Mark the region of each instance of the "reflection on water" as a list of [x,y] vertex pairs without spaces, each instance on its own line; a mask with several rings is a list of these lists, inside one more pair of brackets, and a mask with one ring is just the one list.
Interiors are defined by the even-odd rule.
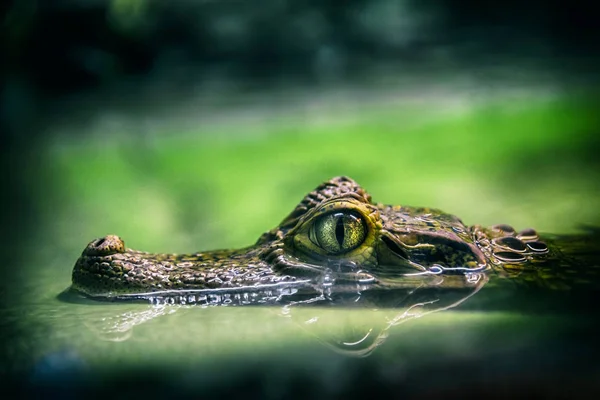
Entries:
[[[465,277],[463,289],[444,290],[441,286],[437,288],[428,287],[424,285],[413,289],[392,289],[382,295],[369,296],[368,292],[363,294],[359,293],[353,296],[337,296],[331,293],[321,295],[312,299],[299,301],[284,305],[281,310],[282,315],[290,318],[300,327],[312,334],[335,351],[348,356],[363,357],[370,355],[373,351],[383,344],[389,335],[389,330],[400,325],[435,312],[447,310],[457,306],[479,291],[487,281],[487,277],[483,274],[472,273]],[[340,306],[352,309],[363,308],[371,311],[378,316],[367,323],[359,318],[351,319],[340,324],[338,320],[331,317],[333,310],[329,308],[311,308],[307,319],[307,312],[296,315],[296,309],[307,305],[328,307],[335,306]]]
[[[132,308],[125,311],[120,307],[112,313],[109,306],[99,313],[81,315],[81,323],[101,340],[117,342],[129,340],[133,335],[136,327],[158,318],[184,310],[221,306],[260,305],[269,305],[273,315],[291,320],[297,329],[305,331],[338,353],[356,357],[368,356],[387,339],[390,330],[403,324],[439,311],[447,310],[459,305],[479,291],[487,281],[486,274],[475,272],[453,277],[450,289],[444,285],[444,277],[423,275],[419,284],[413,276],[409,278],[413,286],[402,285],[400,279],[396,288],[374,288],[364,284],[349,285],[345,284],[333,285],[328,284],[312,287],[277,287],[241,293],[233,293],[203,290],[167,295],[154,295],[147,298],[150,305],[140,309],[139,304],[132,304]],[[77,302],[77,294],[66,292],[63,297]],[[343,312],[344,317],[339,319],[340,309],[359,312]],[[372,314],[365,320],[365,313]]]

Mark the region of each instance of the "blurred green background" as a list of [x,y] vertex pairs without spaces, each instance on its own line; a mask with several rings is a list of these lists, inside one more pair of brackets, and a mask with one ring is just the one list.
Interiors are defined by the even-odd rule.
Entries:
[[[66,244],[88,238],[114,233],[124,236],[129,245],[154,251],[190,251],[201,248],[241,246],[253,243],[261,233],[277,225],[306,193],[324,180],[337,175],[349,175],[367,188],[377,201],[394,204],[429,205],[455,213],[471,224],[511,223],[519,227],[533,226],[544,232],[572,232],[579,224],[599,222],[597,204],[600,194],[597,169],[587,169],[594,154],[585,159],[586,146],[596,138],[594,113],[584,98],[533,93],[516,97],[503,93],[498,98],[460,99],[461,94],[412,103],[410,98],[376,104],[354,104],[348,109],[325,103],[314,110],[307,109],[314,102],[273,113],[268,106],[258,107],[250,117],[223,115],[224,121],[172,131],[171,127],[152,135],[133,135],[124,128],[82,139],[48,141],[43,157],[53,190],[35,199],[47,222],[45,236]],[[376,96],[350,92],[348,96]]]
[[365,187],[377,202],[437,207],[460,216],[467,225],[504,223],[556,233],[575,232],[582,224],[599,225],[600,178],[597,55],[593,50],[598,29],[585,2],[577,6],[534,1],[529,4],[452,1],[348,1],[266,1],[262,2],[210,1],[169,3],[149,0],[65,1],[42,2],[26,0],[10,4],[2,22],[4,51],[2,100],[3,230],[2,236],[4,316],[31,310],[31,319],[4,318],[13,359],[34,325],[56,329],[41,317],[59,292],[69,285],[72,265],[88,241],[107,234],[121,235],[129,247],[156,252],[184,252],[251,245],[263,232],[276,226],[308,191],[332,176],[349,175]]

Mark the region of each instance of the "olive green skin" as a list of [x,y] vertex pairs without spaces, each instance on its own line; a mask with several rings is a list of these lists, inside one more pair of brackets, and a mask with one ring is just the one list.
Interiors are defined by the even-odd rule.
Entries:
[[[556,289],[570,288],[572,280],[565,272],[564,263],[549,262],[566,258],[551,242],[542,242],[535,231],[528,229],[518,233],[505,224],[487,228],[465,225],[456,216],[431,208],[386,205],[372,202],[371,196],[349,177],[336,177],[323,183],[304,197],[295,209],[275,228],[263,234],[255,245],[243,249],[209,251],[190,254],[154,254],[127,249],[119,237],[112,235],[90,241],[76,263],[72,275],[72,288],[88,296],[103,299],[126,298],[130,296],[203,290],[237,289],[241,291],[287,286],[310,286],[323,282],[323,277],[340,282],[357,282],[367,286],[398,287],[423,286],[423,277],[444,275],[444,287],[462,287],[466,275],[473,273],[485,274],[487,278],[508,278],[522,282],[530,282]],[[319,216],[339,210],[351,210],[364,218],[367,235],[360,246],[342,254],[329,254],[308,239],[309,228]]]

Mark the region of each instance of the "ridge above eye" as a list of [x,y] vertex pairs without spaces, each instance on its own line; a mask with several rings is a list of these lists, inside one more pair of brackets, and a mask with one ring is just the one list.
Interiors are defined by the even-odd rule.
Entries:
[[309,238],[313,243],[332,255],[336,255],[344,253],[354,249],[364,242],[366,235],[366,229],[364,220],[355,212],[348,210],[340,210],[320,216],[311,226],[309,232]]

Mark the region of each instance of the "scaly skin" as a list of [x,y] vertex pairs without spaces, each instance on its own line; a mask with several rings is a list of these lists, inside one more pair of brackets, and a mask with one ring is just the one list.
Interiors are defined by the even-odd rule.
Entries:
[[[188,254],[153,254],[127,249],[119,237],[112,235],[91,241],[75,264],[72,276],[72,288],[91,297],[107,299],[164,292],[171,293],[209,289],[262,289],[271,287],[311,285],[326,278],[341,282],[351,282],[380,287],[398,287],[423,286],[423,277],[444,276],[443,287],[462,287],[466,276],[473,273],[484,274],[489,278],[509,278],[513,281],[558,289],[567,289],[592,277],[573,279],[572,263],[551,241],[541,242],[535,230],[529,229],[517,233],[508,225],[498,225],[488,228],[477,226],[465,226],[459,218],[436,209],[404,206],[390,206],[372,202],[369,194],[350,178],[336,177],[320,185],[306,196],[279,226],[263,234],[255,245],[243,249],[211,251]],[[328,252],[314,240],[314,224],[321,216],[350,212],[364,222],[364,240],[356,247],[340,253]],[[340,243],[350,235],[338,225],[331,225],[335,228],[329,232]]]

